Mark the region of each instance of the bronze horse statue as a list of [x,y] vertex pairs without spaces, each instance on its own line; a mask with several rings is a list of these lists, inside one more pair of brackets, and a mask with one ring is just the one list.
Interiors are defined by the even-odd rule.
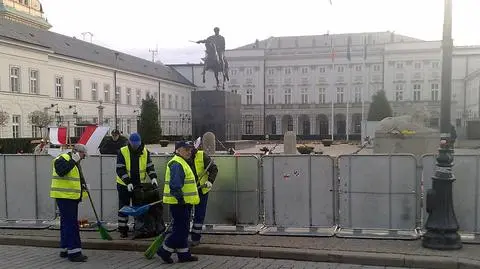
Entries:
[[213,71],[216,81],[217,91],[220,85],[219,78],[219,73],[223,73],[222,85],[222,89],[225,89],[225,81],[229,81],[229,77],[228,73],[229,71],[228,67],[228,63],[225,58],[221,59],[220,58],[215,45],[210,39],[205,42],[206,50],[206,56],[204,59],[205,63],[204,64],[204,68],[202,72],[203,79],[203,83],[205,83],[205,74],[207,70]]

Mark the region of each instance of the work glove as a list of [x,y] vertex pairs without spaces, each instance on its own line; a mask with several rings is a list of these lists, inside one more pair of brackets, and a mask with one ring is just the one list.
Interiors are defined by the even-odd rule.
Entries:
[[80,160],[81,158],[79,154],[79,153],[75,152],[76,153],[72,153],[72,158],[77,164]]
[[128,184],[127,187],[128,191],[131,192],[132,192],[134,188],[133,184]]
[[211,189],[213,186],[213,184],[209,181],[208,180],[205,184],[205,186],[206,188]]
[[158,186],[157,180],[158,179],[154,178],[151,180],[151,184],[154,185],[155,188],[159,187]]

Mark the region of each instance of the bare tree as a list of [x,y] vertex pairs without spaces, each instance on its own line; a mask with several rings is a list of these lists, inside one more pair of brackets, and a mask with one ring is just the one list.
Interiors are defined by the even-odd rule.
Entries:
[[1,136],[2,130],[4,126],[8,123],[9,118],[9,114],[6,111],[0,110],[0,138]]
[[33,125],[41,128],[42,132],[42,138],[43,136],[43,129],[47,127],[51,123],[52,119],[52,117],[46,112],[37,110],[30,113],[29,112],[28,119],[29,123]]
[[6,125],[8,123],[9,115],[7,112],[3,111],[0,110],[0,126],[2,127]]

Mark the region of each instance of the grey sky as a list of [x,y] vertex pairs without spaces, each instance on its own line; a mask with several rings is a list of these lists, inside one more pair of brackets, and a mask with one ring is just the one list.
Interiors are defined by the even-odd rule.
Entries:
[[[153,49],[158,44],[159,52],[158,59],[165,63],[199,62],[199,58],[203,55],[203,46],[188,41],[204,38],[213,33],[213,27],[218,25],[227,42],[227,50],[272,36],[285,36],[325,34],[328,30],[331,34],[354,32],[393,31],[397,33],[427,40],[440,40],[442,35],[443,13],[443,0],[333,0],[332,7],[327,0],[298,0],[294,1],[264,0],[243,0],[239,1],[217,0],[180,0],[174,1],[152,0],[129,1],[109,0],[41,0],[47,18],[53,26],[52,31],[82,39],[81,32],[92,32],[94,43],[136,55],[143,58],[152,59],[148,49]],[[480,0],[454,0],[454,17],[453,34],[456,45],[480,45],[480,37],[478,33]]]

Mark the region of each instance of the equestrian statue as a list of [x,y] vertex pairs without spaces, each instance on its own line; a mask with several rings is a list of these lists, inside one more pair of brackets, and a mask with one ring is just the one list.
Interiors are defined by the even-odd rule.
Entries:
[[225,57],[225,41],[224,37],[219,34],[220,29],[215,26],[214,31],[215,34],[211,36],[204,40],[200,40],[196,42],[197,44],[204,43],[206,48],[206,57],[201,59],[204,61],[204,68],[202,73],[203,77],[203,83],[205,83],[205,74],[207,70],[211,70],[214,73],[217,84],[217,91],[220,85],[218,74],[223,73],[222,88],[225,89],[225,81],[229,81],[229,77],[228,73],[229,71],[228,67],[228,63]]

